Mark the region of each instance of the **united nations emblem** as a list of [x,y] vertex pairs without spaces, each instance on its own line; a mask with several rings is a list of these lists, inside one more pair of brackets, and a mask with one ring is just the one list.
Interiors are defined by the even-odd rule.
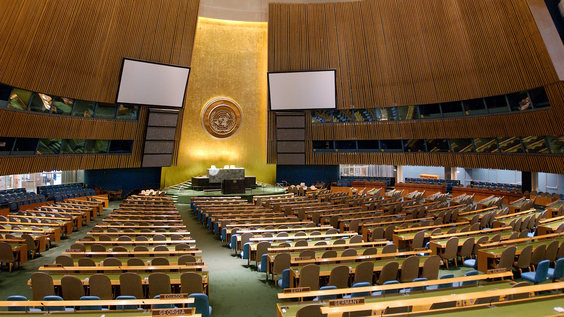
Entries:
[[242,113],[240,108],[233,100],[226,98],[217,98],[208,102],[203,109],[201,116],[202,125],[205,131],[214,138],[221,139],[226,139],[231,137],[237,133],[242,123]]

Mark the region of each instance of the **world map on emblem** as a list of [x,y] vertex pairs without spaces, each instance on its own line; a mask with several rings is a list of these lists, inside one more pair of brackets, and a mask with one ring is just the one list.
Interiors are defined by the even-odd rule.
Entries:
[[234,111],[229,108],[223,107],[222,108],[211,110],[209,117],[210,126],[215,133],[224,135],[232,131],[236,124],[236,115]]
[[242,122],[242,113],[240,108],[233,100],[226,98],[217,98],[208,102],[203,109],[201,117],[202,122],[202,126],[207,134],[216,139],[226,139],[231,137],[237,133],[241,126]]

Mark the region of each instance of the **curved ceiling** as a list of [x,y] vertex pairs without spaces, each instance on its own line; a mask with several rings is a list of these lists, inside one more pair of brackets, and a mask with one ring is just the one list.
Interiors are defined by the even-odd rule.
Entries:
[[274,1],[270,0],[232,0],[228,1],[224,0],[200,0],[199,16],[203,17],[227,20],[258,22],[267,22],[268,18],[268,2],[287,3],[318,3],[341,2],[346,2],[359,1],[357,0],[280,0]]

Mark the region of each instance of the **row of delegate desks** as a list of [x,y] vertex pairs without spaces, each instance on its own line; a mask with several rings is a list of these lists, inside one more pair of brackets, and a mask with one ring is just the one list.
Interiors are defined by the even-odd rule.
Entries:
[[[160,299],[139,299],[117,300],[77,300],[55,301],[0,301],[0,307],[9,311],[0,311],[0,314],[13,315],[48,315],[53,317],[74,315],[72,316],[93,317],[98,317],[102,316],[113,317],[143,317],[160,315],[160,310],[152,307],[159,305],[168,305],[180,307],[178,310],[171,309],[163,310],[163,314],[173,314],[176,316],[186,316],[199,317],[199,314],[194,314],[194,309],[181,308],[186,305],[194,303],[194,298],[182,297],[165,298],[163,295]],[[106,307],[145,306],[144,308],[131,310],[106,310],[102,311],[96,310],[76,310],[72,312],[66,312],[56,311],[62,307],[84,307],[87,306]],[[36,307],[42,311],[23,311],[30,307]],[[22,309],[22,311],[12,311],[17,309]]]
[[525,247],[529,245],[533,245],[533,249],[542,244],[548,245],[551,242],[557,240],[559,245],[564,241],[564,234],[550,234],[548,235],[539,236],[532,238],[527,238],[504,241],[499,243],[487,244],[483,245],[483,248],[479,249],[477,255],[477,269],[482,272],[486,272],[489,268],[495,267],[495,263],[499,260],[503,251],[508,247],[514,245],[516,248],[516,256],[518,256]]
[[[524,316],[525,311],[527,316],[548,316],[555,313],[553,305],[560,306],[563,298],[562,294],[556,295],[539,295],[547,292],[556,291],[560,292],[564,287],[564,282],[551,283],[512,288],[513,282],[501,281],[502,282],[484,283],[470,286],[440,289],[432,291],[410,292],[408,297],[402,294],[390,294],[379,296],[364,297],[362,302],[354,305],[336,305],[330,306],[331,301],[309,302],[287,302],[277,304],[277,317],[284,317],[296,316],[298,309],[311,304],[321,304],[321,312],[329,317],[346,315],[353,312],[363,312],[363,315],[374,316],[388,313],[409,312],[411,317],[414,313],[423,312],[436,316],[432,311],[436,308],[439,316],[458,316],[462,309],[476,307],[488,307],[484,312],[486,316],[493,315],[499,316],[497,312],[497,304],[505,306],[504,302],[509,303],[505,312],[509,316]],[[520,307],[525,303],[529,304],[528,309],[522,312],[508,307]],[[543,303],[551,305],[549,309],[540,307]],[[535,312],[535,306],[539,306],[542,315]],[[492,308],[492,302],[496,303],[496,308]],[[524,299],[532,295],[532,299]],[[512,298],[521,298],[516,301]],[[476,313],[475,309],[469,310]]]
[[69,220],[52,220],[48,223],[41,222],[41,223],[22,222],[20,218],[19,221],[0,221],[0,226],[7,228],[12,227],[29,228],[33,227],[38,228],[43,228],[47,230],[53,230],[56,235],[57,233],[60,239],[61,234],[64,236],[71,234],[73,230],[73,222]]
[[[329,243],[327,245],[307,246],[297,247],[293,245],[289,247],[280,247],[277,245],[272,245],[268,248],[267,259],[267,276],[273,275],[274,259],[278,253],[290,253],[290,254],[307,250],[321,251],[322,252],[329,250],[336,250],[343,251],[348,248],[356,248],[358,253],[361,249],[363,252],[366,248],[375,247],[380,247],[385,245],[389,242],[385,241],[380,241],[356,243],[332,244],[333,241],[326,241]],[[256,260],[256,244],[252,244],[250,252],[250,258]]]

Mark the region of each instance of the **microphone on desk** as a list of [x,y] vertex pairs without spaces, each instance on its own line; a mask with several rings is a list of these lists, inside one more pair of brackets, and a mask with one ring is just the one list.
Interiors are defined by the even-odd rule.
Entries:
[[44,311],[50,312],[49,311],[49,309],[42,301],[41,304],[43,307]]

